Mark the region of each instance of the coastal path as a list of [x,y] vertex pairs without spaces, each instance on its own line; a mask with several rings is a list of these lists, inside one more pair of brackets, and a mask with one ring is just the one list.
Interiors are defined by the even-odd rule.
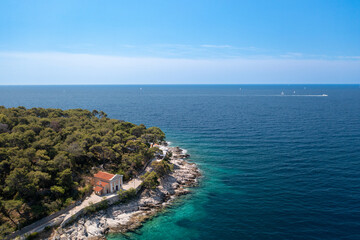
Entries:
[[[93,193],[77,206],[75,205],[74,207],[68,206],[69,210],[64,209],[56,213],[54,217],[50,216],[46,218],[40,220],[8,236],[8,239],[12,239],[18,236],[24,236],[31,233],[35,232],[39,232],[43,231],[47,227],[51,227],[60,224],[60,226],[64,225],[71,217],[75,216],[79,213],[85,208],[91,205],[91,204],[95,204],[100,202],[104,200],[110,200],[117,197],[117,193],[112,193],[101,196],[96,195],[93,191]],[[141,176],[152,169],[148,166],[157,158],[153,158],[148,162],[140,173],[137,177],[123,184],[122,187],[124,190],[128,190],[132,188],[138,189],[142,183]]]
[[[60,215],[54,218],[48,220],[47,218],[42,219],[28,226],[21,230],[10,235],[7,239],[13,239],[18,236],[24,236],[31,233],[35,232],[39,232],[43,231],[47,227],[49,227],[63,223],[67,220],[81,211],[92,204],[98,203],[106,199],[108,200],[117,197],[117,193],[113,193],[102,196],[98,196],[93,192],[90,196],[85,199],[80,205],[74,207]],[[142,181],[139,177],[133,179],[129,181],[122,186],[124,190],[128,190],[131,188],[137,189],[141,185]]]

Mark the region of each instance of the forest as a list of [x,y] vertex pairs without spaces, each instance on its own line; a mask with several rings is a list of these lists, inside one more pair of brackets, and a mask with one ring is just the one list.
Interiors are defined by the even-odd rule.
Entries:
[[165,138],[165,134],[157,127],[146,128],[143,124],[137,125],[125,121],[108,118],[106,112],[94,110],[72,109],[68,110],[36,108],[26,109],[25,107],[7,108],[0,106],[0,238],[12,232],[41,218],[51,214],[75,202],[91,192],[90,177],[96,172],[101,169],[111,173],[123,174],[125,181],[139,173],[147,162],[160,150],[156,148],[150,148],[150,143],[162,142]]

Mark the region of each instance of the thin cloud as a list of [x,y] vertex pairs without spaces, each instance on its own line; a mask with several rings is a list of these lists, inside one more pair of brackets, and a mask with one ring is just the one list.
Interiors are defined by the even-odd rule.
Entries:
[[299,58],[304,57],[304,54],[303,53],[295,52],[287,52],[286,54],[280,55],[280,57],[287,58]]
[[203,59],[210,58],[223,58],[246,57],[246,56],[251,57],[255,55],[255,54],[266,53],[267,51],[251,46],[249,47],[239,47],[228,45],[220,45],[206,44],[198,45],[176,44],[157,44],[141,45],[121,44],[112,52],[117,52],[118,55],[126,56],[143,57],[160,57],[183,58],[194,58],[198,59],[203,58]]
[[233,46],[227,45],[218,45],[204,44],[205,45],[200,45],[201,47],[206,48],[221,48],[219,49],[228,48],[234,48]]
[[0,85],[36,84],[166,84],[183,84],[202,83],[213,84],[268,83],[357,83],[360,78],[360,60],[346,59],[331,60],[323,59],[289,59],[260,57],[262,58],[233,58],[201,59],[177,58],[131,57],[51,52],[28,53],[24,52],[0,52]]
[[261,51],[261,49],[256,47],[251,46],[247,47],[240,47],[229,45],[218,45],[206,44],[202,44],[204,45],[200,45],[200,47],[205,48],[222,49],[228,49],[237,50],[254,51]]
[[347,59],[360,60],[360,56],[340,56],[337,58],[342,59]]

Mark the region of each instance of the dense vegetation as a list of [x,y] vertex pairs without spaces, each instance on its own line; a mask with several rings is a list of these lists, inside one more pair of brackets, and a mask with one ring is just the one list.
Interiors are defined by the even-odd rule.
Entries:
[[38,219],[62,209],[93,190],[89,183],[89,177],[99,169],[124,175],[124,180],[131,178],[141,171],[146,162],[153,157],[158,148],[151,148],[149,143],[162,141],[165,137],[164,133],[158,128],[154,127],[147,128],[143,125],[135,125],[131,123],[108,118],[104,112],[92,111],[77,109],[66,110],[37,108],[27,109],[23,107],[13,108],[6,108],[0,105],[0,237]]

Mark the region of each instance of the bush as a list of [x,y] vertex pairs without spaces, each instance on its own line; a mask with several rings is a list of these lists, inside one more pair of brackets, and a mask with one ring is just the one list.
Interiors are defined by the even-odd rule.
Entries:
[[170,160],[172,156],[172,152],[167,152],[163,160],[168,161],[166,162],[170,161]]
[[39,234],[38,232],[35,232],[31,233],[26,236],[26,240],[31,240],[36,238]]
[[106,200],[102,200],[104,201],[99,202],[101,203],[95,204],[91,202],[89,206],[85,208],[84,209],[84,214],[89,214],[94,213],[98,211],[103,210],[108,208],[108,201]]
[[0,239],[5,239],[5,235],[10,234],[14,231],[15,231],[15,227],[14,226],[10,226],[12,225],[8,222],[3,223],[5,224],[0,225]]
[[79,189],[80,195],[82,197],[86,196],[91,194],[93,190],[93,186],[90,184],[88,184],[84,187]]
[[142,177],[143,181],[142,186],[143,186],[148,189],[154,189],[159,185],[158,178],[159,178],[156,172],[154,171],[152,172],[148,172],[143,176]]
[[48,231],[52,229],[52,227],[50,226],[46,226],[44,229],[44,231]]
[[136,189],[132,188],[131,188],[125,192],[127,192],[127,195],[128,199],[134,198],[136,195],[137,194]]
[[163,177],[164,175],[168,174],[173,171],[173,165],[168,162],[164,160],[160,161],[154,161],[152,164],[152,166],[159,177]]
[[132,188],[129,188],[131,189],[124,191],[126,190],[122,190],[118,191],[119,198],[119,202],[125,202],[135,197],[137,192],[136,193],[136,189]]
[[67,198],[65,201],[64,206],[66,206],[66,207],[72,204],[73,202],[74,204],[74,200],[70,197],[71,198]]
[[96,211],[104,210],[108,208],[109,207],[108,202],[107,200],[104,200],[102,201],[98,204],[96,206]]
[[85,214],[94,213],[96,211],[96,207],[93,202],[90,202],[89,206],[85,208],[84,207],[84,212]]

